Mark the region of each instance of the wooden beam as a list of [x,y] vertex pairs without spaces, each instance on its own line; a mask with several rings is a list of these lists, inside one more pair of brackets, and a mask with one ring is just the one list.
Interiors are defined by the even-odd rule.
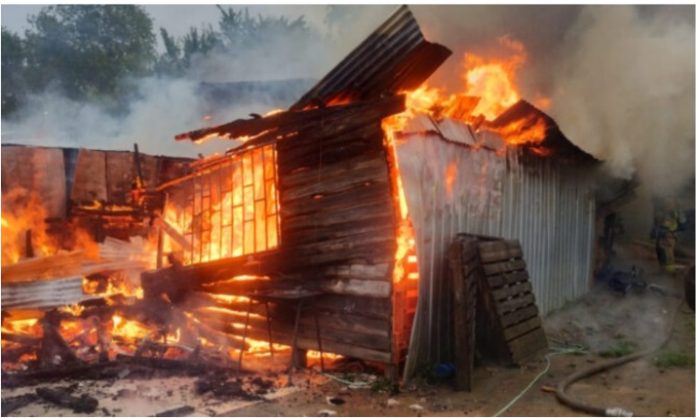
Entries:
[[180,134],[175,136],[176,141],[189,140],[194,142],[213,135],[221,136],[233,139],[246,136],[255,136],[265,131],[277,129],[280,127],[295,126],[299,127],[306,122],[334,116],[343,112],[354,111],[361,111],[367,109],[378,109],[382,117],[402,111],[404,107],[404,96],[395,96],[376,100],[353,103],[347,105],[318,108],[307,110],[281,112],[262,118],[240,119],[215,127],[201,129]]

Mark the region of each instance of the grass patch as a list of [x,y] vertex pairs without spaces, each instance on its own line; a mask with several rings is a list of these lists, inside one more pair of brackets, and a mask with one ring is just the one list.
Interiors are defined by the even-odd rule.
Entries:
[[695,363],[694,355],[681,352],[664,352],[657,355],[654,359],[654,365],[659,368],[676,368],[693,366]]
[[370,387],[371,392],[380,393],[384,392],[392,394],[396,392],[398,394],[398,385],[394,385],[390,380],[384,377],[380,377],[373,382]]
[[637,351],[638,345],[631,341],[619,341],[618,343],[606,350],[601,351],[598,353],[600,357],[607,358],[617,358],[626,356],[632,354]]

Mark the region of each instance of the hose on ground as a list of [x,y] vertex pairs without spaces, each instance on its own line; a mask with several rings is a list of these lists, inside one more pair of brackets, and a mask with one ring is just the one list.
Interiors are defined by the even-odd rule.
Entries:
[[572,374],[560,382],[556,388],[556,398],[563,404],[575,410],[598,416],[614,416],[627,417],[634,416],[632,412],[619,407],[599,407],[570,397],[567,393],[568,388],[574,383],[580,380],[618,366],[631,362],[647,355],[663,347],[670,339],[674,329],[675,318],[683,303],[683,302],[677,306],[672,315],[668,334],[658,345],[653,348],[648,349],[622,357],[601,363],[578,371]]

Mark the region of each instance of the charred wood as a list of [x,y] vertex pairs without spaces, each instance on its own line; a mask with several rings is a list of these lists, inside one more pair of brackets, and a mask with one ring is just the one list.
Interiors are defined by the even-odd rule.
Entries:
[[79,397],[71,395],[72,391],[68,388],[37,388],[36,392],[38,396],[45,400],[55,404],[72,410],[79,413],[92,413],[98,408],[98,400],[86,394],[83,394]]
[[1,408],[2,412],[2,416],[7,416],[16,410],[25,406],[33,403],[40,399],[38,395],[34,393],[30,393],[21,395],[2,399]]

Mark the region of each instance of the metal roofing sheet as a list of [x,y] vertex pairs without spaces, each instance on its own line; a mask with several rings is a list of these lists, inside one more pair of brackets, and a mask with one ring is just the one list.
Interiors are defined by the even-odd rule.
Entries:
[[348,55],[294,105],[292,109],[301,109],[315,101],[326,103],[335,100],[361,100],[378,97],[386,93],[396,93],[401,90],[413,88],[419,85],[437,69],[452,52],[446,47],[426,41],[413,15],[407,6],[402,6]]

